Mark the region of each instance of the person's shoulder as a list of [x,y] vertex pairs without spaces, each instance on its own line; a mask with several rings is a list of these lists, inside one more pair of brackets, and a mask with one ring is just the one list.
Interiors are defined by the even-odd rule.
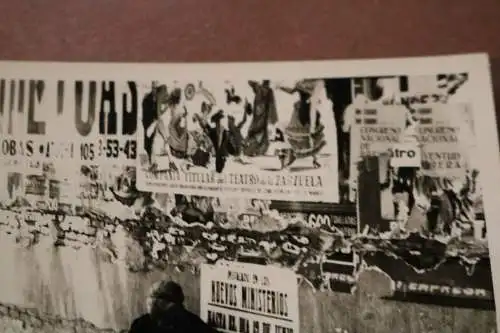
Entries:
[[134,323],[140,324],[143,323],[147,323],[151,322],[151,318],[149,314],[146,313],[136,318],[133,322]]
[[194,327],[197,331],[201,332],[212,333],[217,333],[218,331],[213,328],[202,320],[200,317],[193,313],[189,311],[188,310],[190,322]]
[[136,332],[142,332],[146,330],[151,324],[152,323],[151,318],[148,314],[144,314],[134,320],[133,321],[129,332],[131,333]]

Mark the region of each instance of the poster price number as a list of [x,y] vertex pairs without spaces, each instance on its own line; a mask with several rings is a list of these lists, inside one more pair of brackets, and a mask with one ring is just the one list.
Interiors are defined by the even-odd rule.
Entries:
[[99,141],[100,148],[101,154],[108,158],[114,159],[119,158],[123,156],[129,159],[135,159],[137,154],[137,144],[135,140],[126,140],[123,142],[117,139],[108,139],[104,141]]
[[81,143],[80,148],[80,154],[81,160],[88,161],[92,161],[99,157],[99,158],[103,157],[107,159],[117,159],[125,157],[127,159],[135,159],[137,155],[137,144],[135,140],[126,140],[122,142],[117,139],[107,139],[105,140],[99,140],[96,144],[91,142],[89,143]]

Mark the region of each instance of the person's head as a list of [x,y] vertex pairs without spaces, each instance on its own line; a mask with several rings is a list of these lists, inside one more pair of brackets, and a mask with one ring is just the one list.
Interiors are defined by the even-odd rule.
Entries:
[[213,105],[213,104],[203,101],[201,104],[201,113],[204,115],[206,115],[210,113],[212,109]]
[[308,92],[302,90],[298,90],[299,98],[300,102],[303,104],[308,104],[311,96]]
[[270,80],[263,80],[262,85],[263,87],[268,88],[270,87]]
[[182,92],[183,91],[179,88],[176,88],[169,94],[168,99],[168,104],[172,106],[175,106],[179,104],[181,100]]
[[155,90],[156,98],[158,102],[162,104],[167,102],[168,98],[168,94],[167,87],[166,85],[161,85],[155,88]]
[[205,140],[201,140],[199,143],[199,147],[201,150],[205,150],[208,149],[208,146],[206,141]]
[[174,305],[182,306],[184,302],[184,294],[182,288],[178,283],[168,280],[163,280],[153,284],[150,290],[147,301],[148,308],[148,312],[153,315],[163,312],[167,310]]
[[315,85],[315,81],[306,79],[305,80],[301,80],[297,82],[296,83],[294,89],[299,92],[300,96],[309,96],[309,97],[313,94]]
[[227,118],[229,127],[230,126],[236,125],[235,124],[235,117],[231,115],[228,115]]
[[211,118],[211,122],[214,123],[217,129],[220,129],[222,125],[222,121],[224,117],[224,113],[223,110],[219,110],[218,112],[214,114]]

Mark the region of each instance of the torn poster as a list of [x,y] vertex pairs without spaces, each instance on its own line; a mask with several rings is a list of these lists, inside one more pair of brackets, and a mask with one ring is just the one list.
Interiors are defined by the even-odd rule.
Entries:
[[141,190],[148,191],[214,196],[225,195],[283,200],[293,197],[306,201],[338,202],[338,164],[337,123],[334,115],[327,81],[321,78],[282,80],[278,77],[261,80],[250,77],[240,77],[234,80],[197,80],[182,82],[166,81],[162,83],[153,83],[150,92],[143,97],[143,108],[139,118],[143,125],[139,131],[139,162],[137,175],[138,185]]
[[[487,58],[481,55],[360,61],[252,64],[124,64],[0,63],[0,238],[0,268],[7,273],[0,277],[0,320],[6,331],[58,330],[117,332],[151,324],[149,303],[160,296],[185,307],[172,307],[192,319],[182,324],[217,326],[221,329],[292,332],[414,332],[467,330],[492,331],[496,325],[494,281],[496,245],[487,241],[496,230],[495,184],[500,183],[498,150]],[[234,322],[234,308],[217,311],[207,301],[210,290],[201,269],[220,281],[229,281],[227,266],[272,279],[272,287],[261,287],[245,305],[259,314],[243,314],[243,302],[237,310],[242,320]],[[218,283],[218,300],[233,302],[231,285]],[[245,274],[236,274],[236,279],[245,280]]]
[[211,324],[221,332],[298,332],[299,328],[298,317],[298,288],[296,275],[290,270],[253,264],[221,261],[215,266],[205,264],[201,266],[200,306],[201,317]]

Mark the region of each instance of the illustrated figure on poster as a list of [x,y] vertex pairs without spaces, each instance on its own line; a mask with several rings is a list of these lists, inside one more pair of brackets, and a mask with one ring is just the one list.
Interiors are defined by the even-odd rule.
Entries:
[[245,139],[242,133],[242,129],[252,111],[251,106],[246,100],[245,103],[245,109],[241,121],[237,124],[235,117],[231,115],[228,115],[228,127],[230,144],[234,149],[233,154],[235,158],[234,160],[239,163],[246,164],[246,163],[243,157]]
[[232,87],[228,89],[225,89],[226,97],[226,102],[229,106],[231,103],[240,104],[242,100],[242,99],[236,92],[234,86],[230,86]]
[[[158,169],[157,157],[163,156],[168,158],[170,170],[178,170],[177,160],[181,160],[190,158],[196,150],[197,146],[193,136],[188,130],[186,124],[187,109],[181,105],[182,90],[179,88],[174,88],[169,94],[166,86],[162,85],[156,91],[156,96],[146,96],[143,106],[143,126],[148,128],[145,135],[145,140],[144,147],[149,156],[150,162],[150,168],[154,170]],[[156,118],[151,117],[150,114],[154,114],[156,110]],[[153,103],[149,102],[152,98]]]
[[179,160],[189,160],[193,155],[195,153],[198,146],[193,134],[188,130],[186,118],[188,114],[186,107],[180,104],[181,98],[181,90],[178,87],[171,92],[168,101],[168,105],[170,113],[170,117],[167,131],[163,127],[165,123],[160,122],[161,136],[164,142],[159,141],[158,144],[159,155],[166,154],[171,160],[170,165],[175,164],[172,158],[173,157]]
[[311,99],[313,95],[316,83],[312,80],[301,80],[292,88],[284,87],[280,87],[281,90],[290,94],[299,93],[299,99],[294,104],[291,118],[285,130],[285,136],[292,149],[284,152],[280,155],[282,169],[291,166],[296,159],[311,156],[314,169],[321,166],[317,159],[318,154],[326,144],[324,129],[320,113],[311,103]]
[[[216,153],[211,139],[203,129],[188,128],[188,110],[181,102],[183,91],[179,88],[175,88],[168,94],[166,86],[162,85],[146,96],[143,103],[143,125],[145,129],[145,135],[144,148],[149,157],[150,169],[154,171],[165,170],[163,166],[158,166],[158,157],[165,157],[168,162],[167,170],[178,170],[182,167],[188,169],[193,166],[208,167],[211,155]],[[201,110],[193,116],[193,122],[203,118],[202,124],[208,118],[214,105],[204,101],[201,106]],[[203,96],[208,93],[203,87],[200,92]],[[154,119],[154,110],[156,110],[157,115]],[[208,91],[209,97],[213,98]]]
[[449,235],[452,231],[454,227],[461,227],[463,221],[475,221],[475,216],[474,203],[472,199],[475,193],[474,185],[477,175],[477,171],[467,172],[466,179],[443,179],[440,185],[441,193],[438,206],[440,211],[438,223],[435,223],[437,232],[442,232]]
[[250,111],[252,118],[246,138],[243,145],[243,154],[250,157],[262,156],[266,154],[270,145],[269,130],[269,126],[277,123],[278,119],[278,115],[276,107],[276,102],[273,89],[271,88],[269,80],[263,80],[262,84],[256,81],[247,81],[254,93],[254,98],[253,105]]
[[196,115],[195,116],[200,125],[210,139],[214,147],[215,153],[215,170],[217,173],[221,173],[226,165],[226,161],[229,155],[234,155],[236,151],[235,147],[231,144],[229,131],[223,127],[222,120],[225,118],[223,110],[219,110],[212,116],[210,120],[214,125],[214,126],[211,125],[205,120],[200,116]]
[[150,165],[154,164],[153,145],[155,135],[157,130],[156,123],[163,112],[164,105],[166,104],[168,97],[167,89],[166,85],[161,85],[157,86],[154,82],[153,87],[149,93],[144,96],[142,103],[142,123],[144,130],[144,148],[148,156]]
[[[197,148],[196,149],[191,157],[191,160],[194,166],[200,166],[208,169],[210,163],[211,157],[215,152],[214,147],[209,136],[207,134],[202,128],[201,131],[194,130],[190,132],[193,136],[194,139],[197,144]],[[197,122],[198,120],[197,116],[201,116],[204,122],[208,122],[208,120],[214,106],[213,102],[209,102],[203,101],[201,104],[201,109],[199,115],[195,114],[193,117],[193,122]]]
[[[220,174],[225,172],[238,173],[244,169],[250,172],[278,173],[284,169],[288,172],[304,174],[312,173],[320,179],[319,173],[326,172],[326,169],[338,171],[337,140],[337,128],[334,117],[332,102],[326,93],[325,80],[321,79],[293,81],[290,89],[272,84],[270,80],[254,81],[224,82],[229,88],[222,87],[220,82],[204,82],[204,93],[198,85],[191,99],[185,98],[180,88],[163,87],[159,94],[165,94],[157,107],[159,115],[156,119],[143,119],[144,126],[149,128],[144,138],[150,139],[152,143],[145,142],[144,147],[149,156],[149,164],[143,153],[141,172],[164,173],[179,171],[208,174]],[[209,97],[215,95],[218,99],[211,101]],[[279,102],[282,109],[276,109]]]

